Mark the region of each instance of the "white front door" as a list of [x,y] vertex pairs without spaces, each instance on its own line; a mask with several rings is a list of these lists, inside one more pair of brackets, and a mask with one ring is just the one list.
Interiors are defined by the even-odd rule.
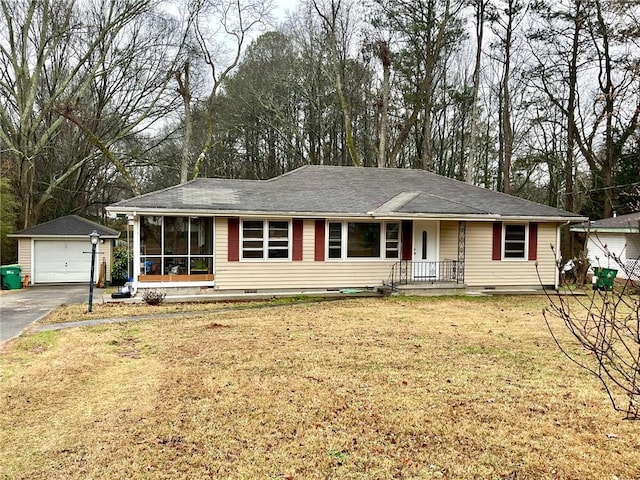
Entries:
[[413,278],[416,280],[436,280],[438,276],[438,257],[439,247],[438,243],[439,233],[439,223],[432,221],[414,221],[413,248]]

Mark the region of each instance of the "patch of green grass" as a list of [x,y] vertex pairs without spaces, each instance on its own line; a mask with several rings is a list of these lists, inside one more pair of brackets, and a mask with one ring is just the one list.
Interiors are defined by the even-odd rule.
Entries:
[[157,351],[157,347],[147,342],[143,333],[139,326],[122,325],[122,330],[118,331],[118,336],[109,340],[106,342],[108,346],[113,347],[120,357],[138,358],[155,353]]
[[39,353],[50,349],[55,346],[58,336],[58,332],[54,331],[44,331],[42,332],[38,332],[32,335],[20,337],[20,348],[24,350]]
[[462,353],[473,355],[490,355],[499,356],[508,353],[503,349],[491,346],[484,346],[470,345],[462,348]]

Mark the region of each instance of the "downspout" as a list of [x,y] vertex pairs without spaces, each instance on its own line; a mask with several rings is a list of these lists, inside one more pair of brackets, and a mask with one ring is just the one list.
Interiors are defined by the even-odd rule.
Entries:
[[137,288],[139,282],[140,268],[140,253],[141,249],[140,232],[140,223],[141,217],[137,215],[137,212],[133,211],[133,262],[131,275],[134,288]]
[[570,224],[570,221],[568,221],[563,224],[559,224],[556,230],[556,239],[555,250],[556,254],[555,261],[555,290],[558,291],[560,284],[560,271],[559,264],[561,260],[561,253],[559,248],[561,240],[561,228]]

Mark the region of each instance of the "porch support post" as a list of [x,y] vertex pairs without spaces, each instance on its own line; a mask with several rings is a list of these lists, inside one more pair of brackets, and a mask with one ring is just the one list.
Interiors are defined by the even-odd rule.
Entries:
[[140,263],[141,259],[140,255],[141,245],[141,233],[140,235],[141,229],[140,223],[141,221],[141,217],[134,214],[133,231],[132,235],[133,237],[133,262],[131,276],[132,276],[134,285],[139,282],[140,268]]
[[458,224],[458,265],[456,279],[457,283],[464,283],[465,260],[466,250],[466,221],[460,221]]

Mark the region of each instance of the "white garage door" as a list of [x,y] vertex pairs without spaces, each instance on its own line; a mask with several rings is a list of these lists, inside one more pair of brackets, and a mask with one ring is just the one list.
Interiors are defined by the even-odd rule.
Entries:
[[86,252],[91,252],[91,246],[88,241],[76,240],[36,240],[34,247],[35,256],[34,283],[54,283],[89,282],[91,261],[91,254]]

